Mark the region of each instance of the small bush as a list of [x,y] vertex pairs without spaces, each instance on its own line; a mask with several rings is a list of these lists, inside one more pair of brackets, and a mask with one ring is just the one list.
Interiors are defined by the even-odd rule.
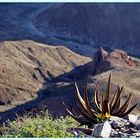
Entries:
[[51,116],[50,116],[47,111],[44,117],[42,117],[38,115],[36,118],[28,117],[27,116],[22,118],[22,121],[18,121],[8,122],[8,124],[4,125],[0,128],[1,134],[2,134],[1,137],[15,138],[34,137],[51,137],[55,138],[66,137],[73,137],[73,135],[71,133],[67,132],[67,128],[70,127],[76,127],[77,125],[76,121],[74,121],[71,117],[67,116],[66,118],[61,117],[61,118],[53,120]]

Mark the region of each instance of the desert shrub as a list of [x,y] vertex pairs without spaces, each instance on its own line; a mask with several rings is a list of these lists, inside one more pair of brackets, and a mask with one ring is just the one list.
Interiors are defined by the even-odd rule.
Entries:
[[[130,107],[129,105],[131,101],[132,97],[132,93],[130,93],[126,100],[126,101],[121,104],[121,95],[124,87],[123,85],[120,89],[120,86],[118,86],[112,99],[110,99],[111,78],[111,73],[109,76],[107,85],[104,94],[102,94],[102,98],[100,100],[99,97],[99,81],[97,84],[94,91],[93,98],[94,105],[96,109],[94,111],[94,109],[91,105],[88,98],[87,83],[87,81],[85,84],[83,93],[84,93],[83,97],[82,97],[79,89],[77,83],[75,83],[76,93],[76,98],[75,100],[76,108],[73,108],[69,102],[63,101],[63,103],[66,109],[70,116],[74,118],[80,124],[79,126],[87,125],[89,129],[90,128],[93,128],[95,124],[100,123],[101,123],[111,116],[109,115],[120,117],[124,117],[130,113],[137,105],[137,103],[133,105]],[[74,110],[76,110],[80,113],[78,115],[76,114]],[[85,132],[85,129],[84,130]]]
[[39,115],[35,118],[24,116],[22,119],[22,121],[16,121],[8,122],[8,124],[4,124],[0,129],[1,133],[1,137],[15,138],[32,137],[51,137],[56,138],[63,137],[73,137],[73,135],[71,133],[67,132],[67,128],[72,127],[76,127],[77,125],[76,121],[75,121],[70,117],[68,116],[64,118],[65,117],[62,117],[58,119],[53,120],[51,116],[50,116],[47,111],[43,117],[39,116]]

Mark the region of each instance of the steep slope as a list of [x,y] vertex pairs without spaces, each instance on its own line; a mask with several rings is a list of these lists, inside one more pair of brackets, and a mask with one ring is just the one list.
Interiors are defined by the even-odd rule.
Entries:
[[[111,96],[113,95],[118,85],[123,86],[124,86],[124,88],[121,100],[121,104],[123,103],[122,101],[125,101],[130,92],[133,92],[133,97],[132,104],[137,103],[139,104],[137,106],[133,113],[139,113],[140,111],[140,85],[139,87],[140,79],[139,77],[140,73],[140,59],[136,59],[127,55],[127,53],[121,50],[116,50],[109,52],[106,51],[102,49],[95,53],[94,55],[94,61],[92,64],[94,71],[94,75],[89,74],[88,77],[88,93],[89,97],[93,97],[93,91],[98,81],[100,82],[100,91],[99,96],[100,94],[100,100],[102,95],[106,89],[107,80],[110,73],[112,74],[111,85]],[[70,103],[74,108],[75,106],[75,98],[76,100],[75,92],[76,92],[74,84],[74,80],[70,83],[68,83],[64,85],[53,88],[53,90],[52,91],[46,88],[44,92],[49,93],[46,99],[43,100],[41,104],[46,105],[49,110],[49,111],[53,116],[64,115],[66,114],[66,110],[63,105],[61,99],[62,97],[65,102],[66,103]],[[83,93],[82,91],[84,86],[85,81],[83,80],[77,80],[78,85],[81,90],[81,96]],[[93,98],[88,98],[90,99],[92,103],[93,102]],[[55,105],[52,103],[56,103]],[[55,83],[58,84],[59,86],[59,83]]]
[[[107,4],[95,3],[78,4],[62,3],[45,3],[41,4],[35,3],[25,4],[0,4],[0,74],[0,118],[3,112],[4,111],[15,107],[15,110],[11,110],[2,118],[7,120],[10,111],[15,115],[15,111],[21,105],[40,97],[43,93],[46,97],[43,102],[39,103],[40,105],[45,104],[51,113],[55,115],[65,112],[62,104],[61,97],[62,96],[69,101],[74,102],[74,88],[73,83],[76,79],[80,85],[83,85],[85,77],[90,74],[89,85],[95,85],[96,81],[103,79],[101,91],[104,89],[104,84],[106,81],[110,72],[113,74],[112,79],[113,77],[112,85],[116,86],[118,83],[126,86],[126,94],[130,91],[134,90],[135,96],[134,101],[139,102],[139,87],[140,63],[139,59],[128,56],[126,52],[133,55],[140,57],[140,51],[139,42],[140,30],[139,26],[140,22],[140,9],[139,11],[140,4],[119,4],[111,3]],[[95,53],[100,47],[106,48],[108,52],[101,49],[99,52]],[[118,50],[114,50],[114,48],[119,48],[125,50],[125,52]],[[140,111],[139,105],[137,108],[136,113]],[[49,43],[54,45],[45,45]],[[126,96],[125,94],[123,100]]]
[[76,67],[83,64],[87,63],[92,60],[91,59],[76,54],[62,46],[52,46],[46,45],[32,41],[28,41],[24,40],[26,41],[9,41],[1,42],[0,45],[0,111],[3,111],[7,109],[22,103],[24,103],[37,97],[36,93],[39,89],[43,87],[43,84],[45,84],[53,78],[70,71]]
[[77,53],[89,56],[93,54],[89,52],[94,50],[93,48],[105,47],[109,49],[110,48],[119,48],[124,50],[133,55],[138,56],[140,51],[139,45],[140,45],[139,41],[140,31],[139,27],[140,21],[140,12],[139,10],[140,4],[128,3],[81,3],[77,4],[71,3],[38,3],[10,4],[0,4],[0,21],[1,19],[0,28],[0,40],[21,40],[30,39],[41,42],[46,42],[51,44],[64,45]]
[[38,29],[46,34],[50,34],[55,37],[61,40],[66,41],[70,41],[77,42],[83,44],[88,44],[94,47],[102,46],[112,48],[119,48],[123,49],[131,54],[140,56],[139,53],[140,51],[139,44],[140,28],[139,30],[140,18],[140,12],[139,10],[140,4],[128,3],[122,4],[124,3],[108,3],[104,4],[100,3],[89,3],[71,4],[55,4],[50,7],[41,13],[35,18],[34,23]]

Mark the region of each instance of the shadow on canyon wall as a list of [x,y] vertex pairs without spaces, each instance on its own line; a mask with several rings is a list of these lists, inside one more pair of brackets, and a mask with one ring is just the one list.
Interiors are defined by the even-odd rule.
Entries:
[[[48,79],[46,78],[44,82],[44,88],[37,91],[37,97],[34,99],[23,104],[17,106],[4,112],[0,112],[0,123],[6,122],[8,120],[13,120],[17,118],[17,116],[21,116],[26,114],[28,112],[32,111],[33,108],[37,108],[41,101],[45,100],[45,98],[50,98],[51,101],[51,97],[55,97],[62,96],[60,97],[66,96],[65,93],[68,92],[74,91],[74,86],[73,84],[76,78],[76,81],[78,81],[86,79],[89,74],[93,73],[93,67],[91,70],[92,63],[93,63],[92,61],[84,65],[77,67],[71,71],[62,75],[61,75],[57,77],[52,77],[52,79]],[[59,82],[69,83],[71,83],[66,86],[62,86],[62,87],[57,86],[57,83],[61,83]],[[53,117],[58,117],[53,115],[55,114],[51,114],[52,111],[53,110],[48,107],[50,106],[47,106],[45,107],[48,111]],[[54,93],[53,91],[57,90],[57,93]],[[69,92],[67,97],[69,99]],[[74,94],[72,93],[70,93],[70,94]],[[59,93],[60,92],[62,93]],[[70,96],[72,97],[71,95]]]

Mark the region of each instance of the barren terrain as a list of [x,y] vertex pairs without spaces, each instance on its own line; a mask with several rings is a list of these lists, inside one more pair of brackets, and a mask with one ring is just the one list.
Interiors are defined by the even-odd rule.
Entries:
[[98,80],[100,83],[100,95],[103,93],[109,74],[112,73],[112,93],[118,84],[121,86],[125,86],[122,100],[125,100],[126,96],[133,90],[134,96],[132,103],[137,102],[138,106],[133,113],[140,113],[140,44],[139,40],[140,34],[140,30],[139,26],[140,22],[140,4],[98,4],[100,3],[92,4],[87,3],[85,4],[46,3],[40,4],[33,3],[27,4],[16,4],[4,3],[0,5],[0,85],[0,113],[1,121],[4,121],[10,118],[14,118],[16,113],[24,113],[24,111],[29,111],[34,107],[41,107],[45,105],[51,114],[55,117],[66,114],[61,98],[69,102],[74,106],[75,94],[74,82],[76,81],[81,89],[82,88],[86,78],[88,79],[89,97],[93,94],[94,87]]

